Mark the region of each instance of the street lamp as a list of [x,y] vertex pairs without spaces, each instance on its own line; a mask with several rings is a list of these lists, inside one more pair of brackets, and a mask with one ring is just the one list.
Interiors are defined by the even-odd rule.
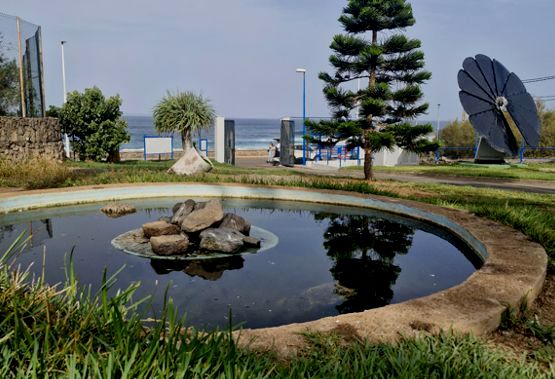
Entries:
[[[440,110],[441,104],[438,103],[437,106],[438,110],[437,111],[437,116],[436,135],[437,143],[439,143],[440,135]],[[438,149],[436,151],[436,164],[439,163],[440,157],[440,148],[438,145]]]
[[306,69],[302,68],[297,68],[296,71],[298,73],[302,73],[303,75],[303,149],[302,164],[306,166],[306,141],[305,137],[306,133],[306,83]]
[[[61,41],[61,50],[62,66],[62,70],[63,92],[63,103],[65,104],[67,100],[66,78],[65,73],[65,65],[64,48],[64,44],[68,42],[66,41]],[[64,145],[65,149],[66,157],[70,158],[70,152],[69,139],[67,133],[64,133]]]
[[440,121],[440,110],[441,104],[437,104],[438,111],[437,112],[437,124],[436,128],[437,136],[437,140],[439,141]]

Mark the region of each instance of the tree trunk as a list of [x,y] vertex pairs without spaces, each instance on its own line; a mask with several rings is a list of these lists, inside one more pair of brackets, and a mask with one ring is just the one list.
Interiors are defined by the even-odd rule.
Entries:
[[202,157],[192,143],[191,138],[191,134],[189,129],[182,134],[183,156],[167,171],[180,175],[187,175],[185,176],[193,175],[210,171],[213,167],[213,166],[209,159]]
[[364,174],[365,180],[374,180],[373,173],[373,164],[372,149],[368,140],[369,134],[373,132],[369,129],[364,130]]
[[107,158],[107,162],[112,163],[119,163],[121,160],[119,149],[119,148],[115,150],[110,152]]
[[[365,154],[364,161],[364,174],[365,180],[372,180],[374,179],[372,167],[373,160],[372,153],[372,148],[369,141],[370,134],[374,131],[371,126],[373,121],[373,115],[368,115],[367,119],[369,127],[363,131],[364,141],[364,150]],[[369,88],[376,86],[376,76],[377,78],[376,68],[372,62],[369,72]],[[377,43],[377,31],[373,30],[372,33],[372,43],[375,44]]]

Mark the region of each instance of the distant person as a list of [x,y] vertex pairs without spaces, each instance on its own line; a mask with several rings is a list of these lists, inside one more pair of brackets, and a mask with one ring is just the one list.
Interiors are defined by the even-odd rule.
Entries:
[[267,163],[272,163],[274,158],[276,155],[276,147],[273,142],[270,142],[268,149],[268,156]]
[[278,158],[280,157],[280,149],[281,151],[280,140],[278,139],[276,139],[277,143],[275,149],[276,147],[275,157]]

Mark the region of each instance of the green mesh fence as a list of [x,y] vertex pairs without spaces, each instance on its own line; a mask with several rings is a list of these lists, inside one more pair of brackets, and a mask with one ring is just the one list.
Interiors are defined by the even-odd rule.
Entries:
[[42,59],[41,32],[40,26],[32,24],[17,17],[0,13],[0,116],[10,115],[11,116],[40,117],[44,116],[45,110]]

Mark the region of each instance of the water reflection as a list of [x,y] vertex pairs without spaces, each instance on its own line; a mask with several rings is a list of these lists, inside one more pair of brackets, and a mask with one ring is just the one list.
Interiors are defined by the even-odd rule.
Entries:
[[127,254],[115,249],[110,242],[112,238],[141,225],[169,215],[175,198],[132,202],[139,211],[118,219],[106,218],[98,204],[56,208],[9,214],[2,217],[0,229],[0,251],[5,251],[21,232],[32,232],[34,240],[17,258],[17,264],[37,275],[44,275],[45,283],[62,283],[66,280],[67,254],[73,249],[75,275],[80,284],[96,292],[102,285],[102,273],[105,268],[112,274],[122,267],[114,292],[138,281],[142,283],[136,293],[136,298],[152,297],[152,303],[141,311],[160,311],[164,305],[165,293],[172,298],[180,314],[186,314],[190,325],[205,328],[226,327],[229,322],[226,318],[232,308],[235,322],[245,322],[246,327],[266,327],[313,320],[342,313],[360,311],[427,295],[460,283],[476,269],[464,254],[470,250],[446,232],[427,224],[374,211],[325,205],[326,213],[322,213],[322,205],[314,204],[245,200],[225,201],[226,211],[236,213],[252,221],[253,225],[274,232],[279,238],[279,244],[263,252],[219,259],[186,261],[150,260]]
[[155,272],[160,275],[165,275],[175,271],[181,271],[192,277],[198,276],[203,279],[211,281],[216,281],[222,277],[224,271],[231,270],[237,270],[243,268],[244,264],[244,259],[240,256],[234,256],[227,258],[220,258],[200,260],[186,261],[162,260],[154,259],[150,261],[150,263]]
[[[24,224],[25,228],[24,227],[25,236],[29,238],[28,241],[30,247],[39,246],[44,243],[48,239],[52,239],[54,236],[54,232],[52,223],[51,219],[44,219],[37,221],[29,221],[28,223]],[[2,225],[0,228],[0,243],[5,239],[6,235],[13,239],[13,234],[15,229],[15,225]]]
[[324,234],[324,246],[329,257],[333,259],[334,264],[330,271],[336,282],[336,293],[344,297],[345,301],[335,307],[339,313],[359,312],[364,310],[383,306],[389,304],[393,297],[394,293],[392,288],[401,272],[401,268],[393,262],[396,256],[407,254],[412,244],[415,231],[412,227],[380,218],[365,216],[346,216],[317,213],[314,219],[329,222]]

